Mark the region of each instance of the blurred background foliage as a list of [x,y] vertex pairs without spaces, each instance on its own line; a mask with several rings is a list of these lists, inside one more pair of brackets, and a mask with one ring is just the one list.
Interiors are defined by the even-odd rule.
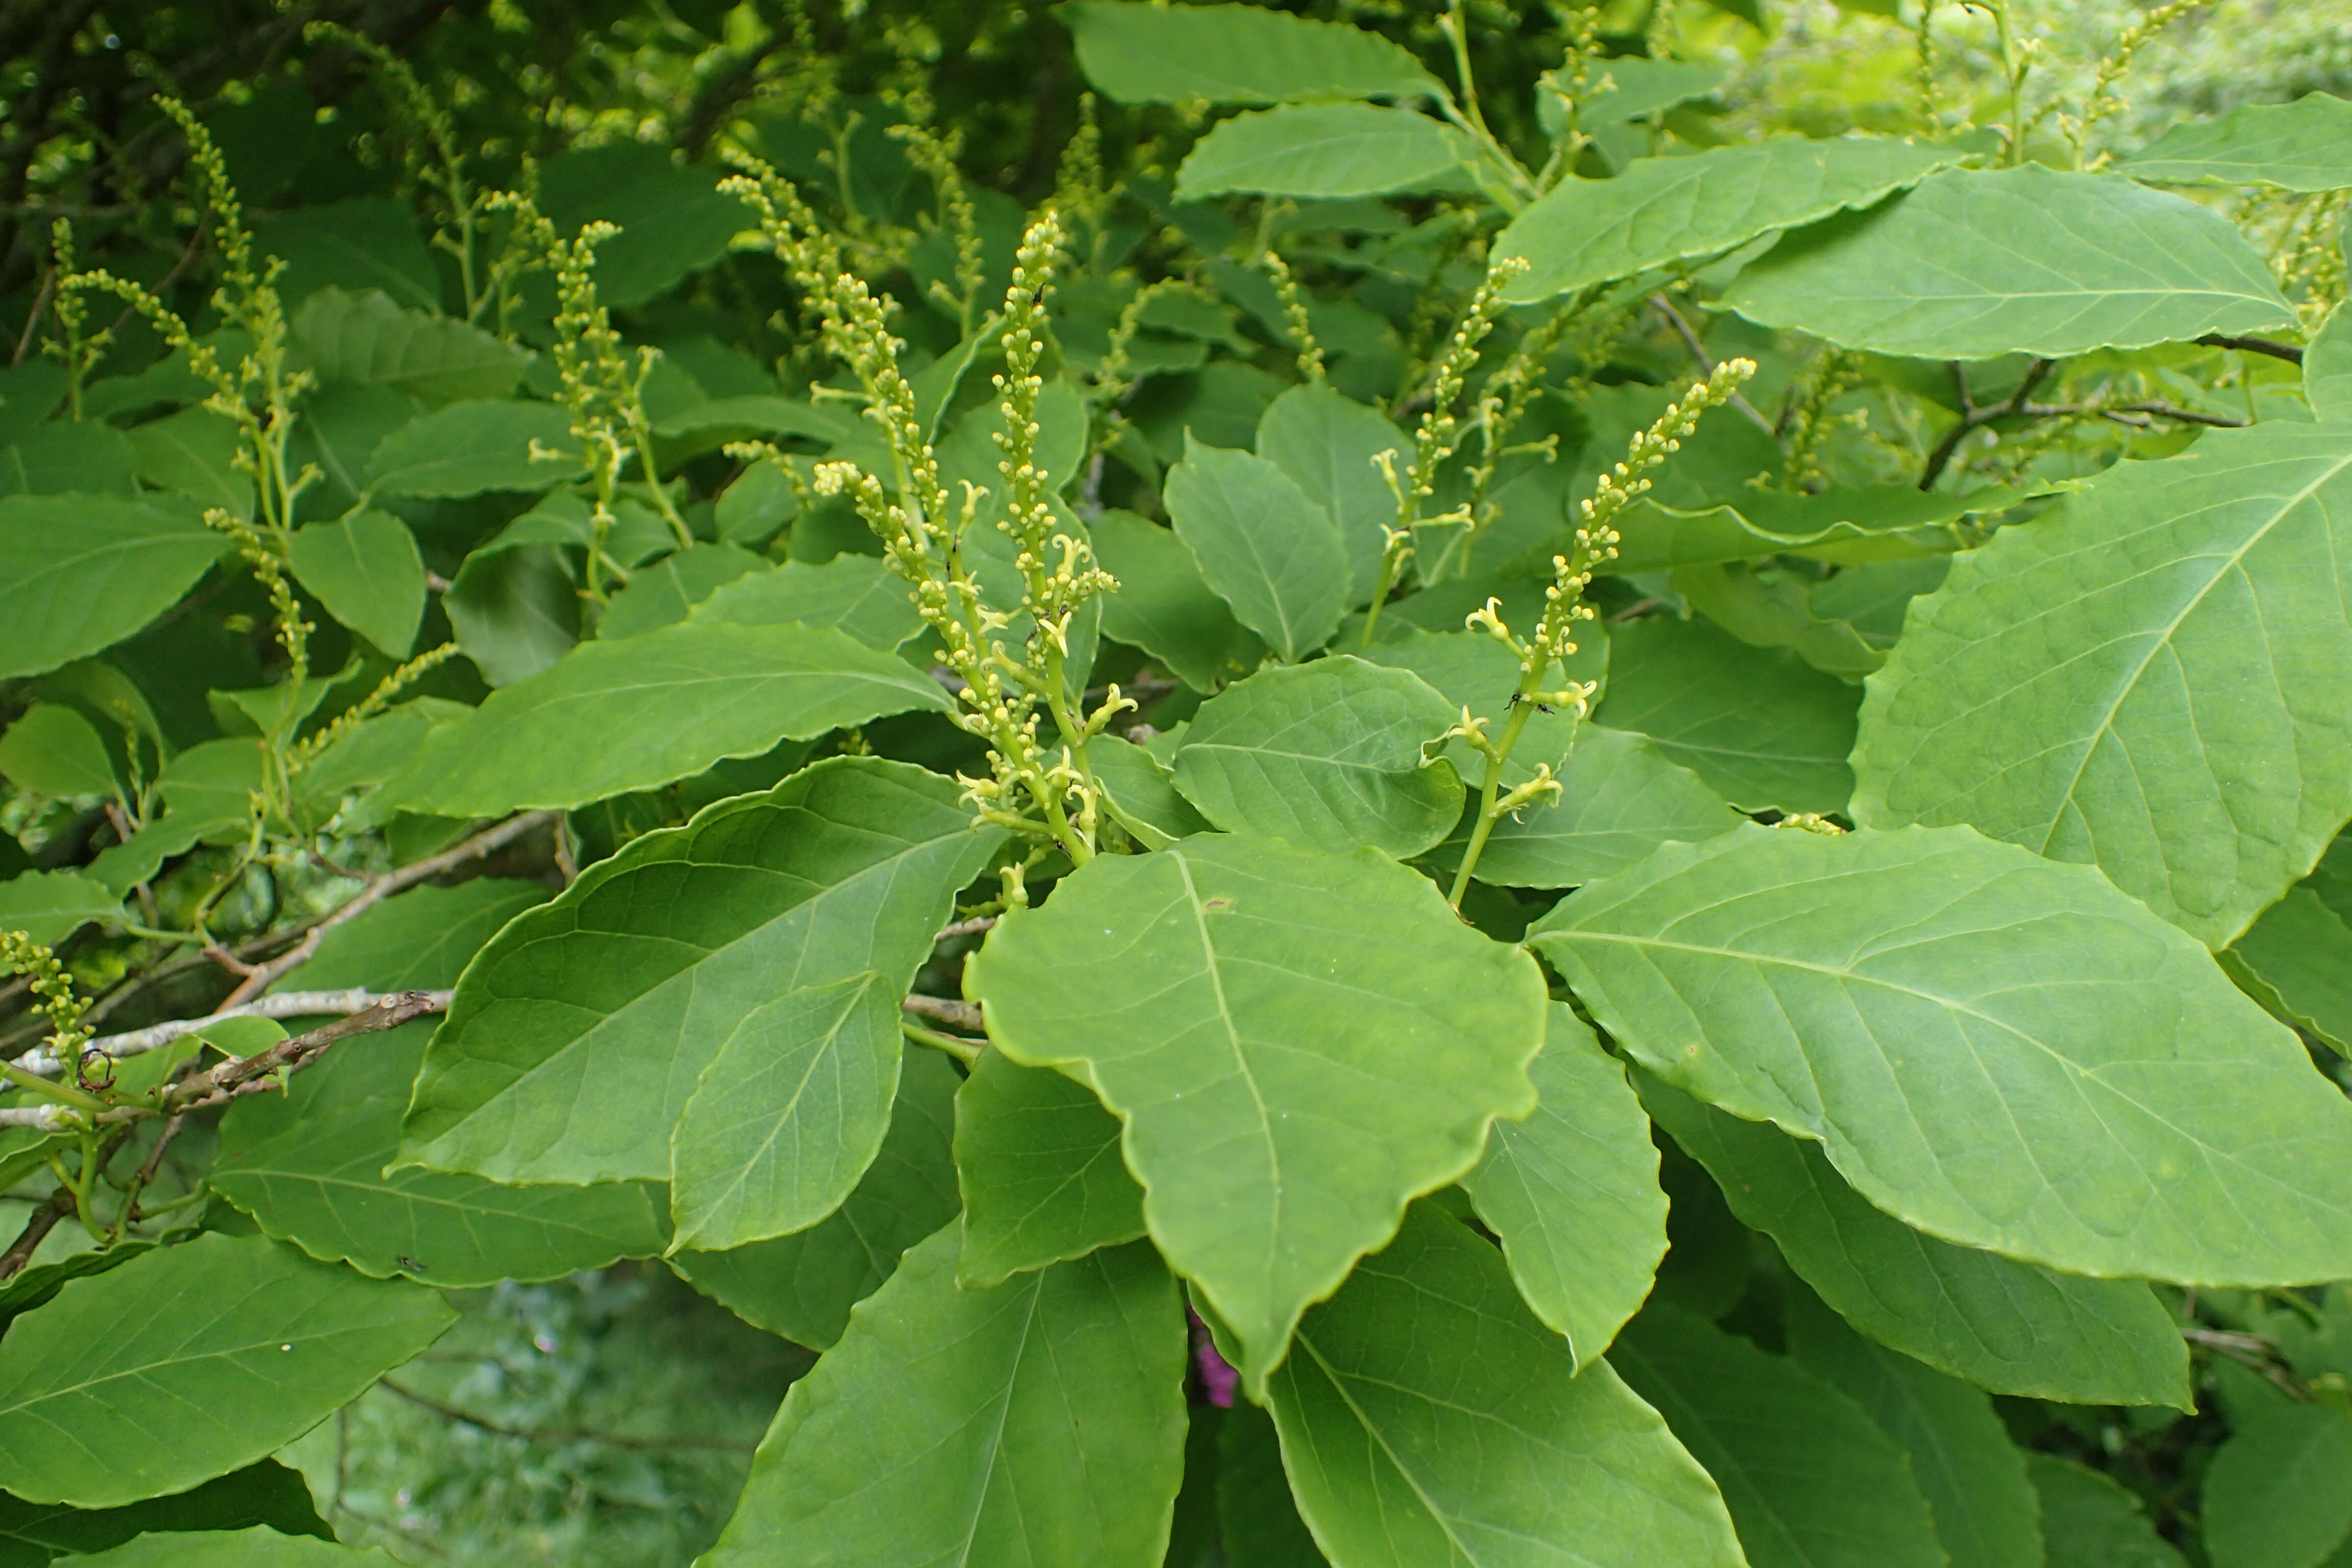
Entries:
[[[439,95],[488,184],[519,181],[530,160],[583,146],[641,142],[704,163],[724,139],[740,139],[814,186],[864,185],[871,209],[923,232],[904,258],[919,276],[942,236],[888,122],[914,118],[950,131],[987,233],[1007,251],[1022,210],[1047,198],[1086,111],[1067,36],[1046,4],[948,0],[0,0],[0,328],[22,362],[45,285],[52,222],[72,219],[82,255],[202,310],[201,225],[184,199],[184,144],[152,106],[159,90],[184,96],[214,129],[265,244],[272,214],[368,195],[432,202],[407,184],[399,119],[348,50],[303,44],[307,23],[333,20],[391,47]],[[467,1293],[464,1321],[434,1352],[289,1451],[341,1531],[418,1563],[652,1568],[686,1563],[717,1533],[768,1416],[808,1352],[752,1329],[648,1263],[551,1284]],[[1721,90],[1654,132],[1696,145],[1789,132],[1920,130],[1920,0],[1604,0],[1598,31],[1615,54],[1657,48],[1730,73]],[[2102,135],[2115,147],[2135,146],[2174,121],[2321,89],[2352,97],[2352,0],[2215,0],[2175,20],[2143,50]],[[2069,1411],[2053,1435],[2051,1407],[2008,1402],[2021,1435],[2104,1465],[2157,1506],[2192,1476],[2209,1426],[2149,1413]],[[621,320],[638,341],[701,335],[790,368],[796,346],[770,284],[730,261]],[[1532,83],[1559,62],[1569,5],[1475,0],[1473,59],[1497,132],[1524,145],[1538,143]],[[2020,19],[2042,52],[2029,96],[2080,102],[2097,63],[2148,9],[2134,0],[2020,0]],[[1938,121],[1993,118],[2001,89],[1991,22],[1958,5],[1937,5],[1933,16]],[[1199,110],[1101,107],[1102,163],[1132,189],[1163,182],[1204,121]],[[1378,28],[1440,64],[1447,58],[1432,0],[1312,0],[1293,9]],[[63,863],[82,824],[0,800],[0,826],[38,863]],[[1134,237],[1133,268],[1147,280],[1218,247],[1221,216],[1194,214],[1195,234]],[[130,320],[119,322],[110,369],[138,370],[158,346]],[[2337,1303],[2303,1330],[2347,1335]],[[1703,1253],[1678,1203],[1683,1263]],[[105,982],[104,951],[77,960]]]

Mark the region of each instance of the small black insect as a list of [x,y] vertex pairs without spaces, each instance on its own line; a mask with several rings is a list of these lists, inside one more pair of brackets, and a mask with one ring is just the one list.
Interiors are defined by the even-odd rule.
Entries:
[[404,1271],[417,1273],[425,1271],[429,1266],[422,1261],[404,1256],[396,1256],[396,1264]]

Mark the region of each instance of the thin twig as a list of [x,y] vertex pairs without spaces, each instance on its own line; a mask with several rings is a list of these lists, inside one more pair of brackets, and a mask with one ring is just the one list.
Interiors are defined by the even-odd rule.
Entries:
[[[1681,339],[1699,365],[1704,375],[1713,377],[1717,363],[1705,348],[1696,330],[1664,294],[1652,295],[1648,301],[1664,319]],[[1769,434],[1776,434],[1774,424],[1751,405],[1740,392],[1734,391],[1730,398],[1731,405]]]
[[2201,336],[2195,341],[2200,345],[2249,352],[2280,359],[2300,366],[2305,362],[2305,351],[2294,346],[2259,337],[2233,336],[2215,333]]
[[53,297],[57,281],[57,268],[53,266],[46,270],[41,287],[33,303],[25,326],[16,344],[10,363],[12,367],[22,365],[31,349],[42,316],[48,307]]
[[964,1001],[915,994],[907,996],[902,1005],[905,1010],[919,1016],[928,1017],[957,1028],[981,1033],[984,1028],[982,1008],[977,1005]]
[[441,853],[377,877],[357,896],[312,925],[291,950],[256,967],[223,1002],[218,1013],[241,1005],[310,958],[328,931],[357,917],[383,900],[495,850],[556,819],[557,813],[542,811],[522,814],[493,826]]
[[1949,367],[1958,391],[1962,416],[1929,454],[1917,489],[1929,491],[1969,434],[1995,420],[2021,415],[2028,410],[2032,394],[2054,369],[2054,361],[2038,358],[2033,361],[2011,397],[2000,404],[1982,406],[1975,405],[1962,367],[1955,361]]
[[61,1184],[47,1199],[34,1209],[19,1235],[0,1256],[0,1281],[5,1281],[21,1271],[42,1242],[59,1221],[75,1211],[75,1200],[70,1188]]
[[651,1451],[693,1451],[751,1453],[758,1446],[751,1442],[686,1437],[666,1438],[578,1430],[523,1428],[495,1422],[450,1406],[384,1377],[378,1385],[393,1394],[444,1418],[493,1435],[526,1441],[552,1443],[586,1442]]
[[1001,917],[992,915],[975,917],[953,923],[940,930],[935,936],[935,942],[983,932],[995,926]]

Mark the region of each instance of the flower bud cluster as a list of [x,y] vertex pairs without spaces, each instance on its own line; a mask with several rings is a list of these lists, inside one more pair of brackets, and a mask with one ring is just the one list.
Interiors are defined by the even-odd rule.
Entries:
[[34,941],[24,931],[0,931],[0,965],[26,978],[34,999],[32,1006],[48,1019],[53,1029],[44,1043],[56,1060],[76,1061],[93,1034],[81,1021],[89,1004],[77,994],[70,977],[50,948]]
[[1311,320],[1304,294],[1288,263],[1277,252],[1269,248],[1265,255],[1265,264],[1278,294],[1287,331],[1297,349],[1297,365],[1302,379],[1312,384],[1324,380],[1327,367],[1312,330]]

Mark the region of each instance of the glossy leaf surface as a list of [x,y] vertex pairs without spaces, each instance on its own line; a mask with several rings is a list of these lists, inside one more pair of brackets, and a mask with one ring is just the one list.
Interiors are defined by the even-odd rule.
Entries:
[[1235,616],[1287,660],[1296,661],[1330,637],[1344,609],[1349,580],[1347,554],[1339,527],[1281,468],[1259,457],[1202,445],[1187,433],[1185,459],[1170,473],[1165,499],[1176,533],[1192,551],[1207,585],[1230,605]]
[[1086,1085],[1053,1069],[1016,1066],[1000,1051],[985,1052],[955,1096],[955,1164],[964,1203],[958,1278],[971,1285],[990,1286],[1019,1273],[1143,1237],[1142,1191],[1122,1163],[1119,1122]]

